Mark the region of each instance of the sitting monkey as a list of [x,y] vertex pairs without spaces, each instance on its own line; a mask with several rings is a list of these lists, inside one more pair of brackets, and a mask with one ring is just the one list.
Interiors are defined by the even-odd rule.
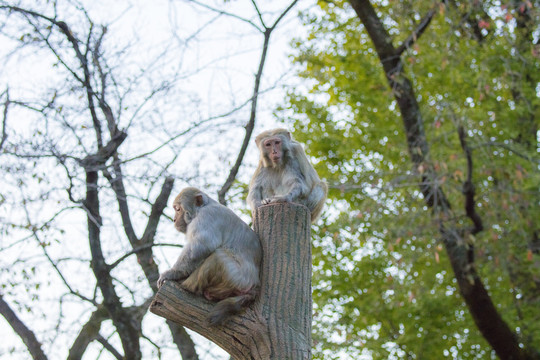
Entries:
[[211,301],[219,301],[209,314],[208,320],[211,325],[218,325],[254,300],[259,289],[259,270],[261,259],[261,249],[258,237],[253,230],[228,208],[220,204],[201,191],[191,186],[182,190],[173,202],[175,228],[186,235],[186,245],[173,267],[161,275],[157,283],[160,288],[166,280],[182,280],[181,286],[190,292],[200,295]]
[[247,200],[253,212],[262,205],[278,202],[292,202],[304,205],[310,210],[312,223],[316,220],[320,214],[327,196],[328,189],[326,183],[320,180],[313,166],[309,163],[301,144],[292,139],[291,135],[287,130],[279,128],[262,132],[255,139],[256,144],[260,151],[260,158],[258,167],[250,182]]

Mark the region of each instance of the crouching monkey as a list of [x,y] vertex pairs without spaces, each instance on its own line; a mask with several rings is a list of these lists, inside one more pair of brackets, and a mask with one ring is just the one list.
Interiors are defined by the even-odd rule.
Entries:
[[286,129],[274,129],[263,132],[256,137],[255,141],[260,153],[260,158],[258,167],[250,182],[247,200],[253,212],[262,205],[278,202],[292,202],[304,205],[310,210],[312,223],[316,220],[320,214],[327,196],[328,189],[326,183],[320,180],[318,175],[306,156],[301,144],[292,139],[291,135]]
[[189,291],[212,301],[219,301],[210,312],[208,320],[211,325],[219,325],[231,315],[237,313],[255,299],[259,288],[259,270],[261,259],[261,248],[257,235],[236,215],[231,210],[212,199],[205,193],[193,187],[189,187],[182,190],[173,202],[175,228],[186,235],[186,245],[173,267],[160,276],[157,284],[160,288],[166,280],[182,280],[181,286]]

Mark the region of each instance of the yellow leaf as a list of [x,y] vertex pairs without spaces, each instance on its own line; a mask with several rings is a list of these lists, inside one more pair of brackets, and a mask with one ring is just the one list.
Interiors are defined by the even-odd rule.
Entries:
[[444,3],[441,2],[439,5],[439,11],[440,15],[444,15],[445,10],[446,6],[445,7]]
[[463,178],[463,172],[459,169],[454,172],[454,178],[457,180],[462,180]]
[[441,63],[441,69],[444,70],[447,66],[449,62],[447,58],[444,58]]

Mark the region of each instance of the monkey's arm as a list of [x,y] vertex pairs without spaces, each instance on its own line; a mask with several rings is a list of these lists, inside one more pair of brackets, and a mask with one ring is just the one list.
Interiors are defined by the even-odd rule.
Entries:
[[161,287],[165,280],[182,280],[186,278],[215,250],[215,246],[212,246],[216,239],[208,239],[204,237],[212,234],[197,234],[192,237],[190,242],[188,243],[172,268],[163,273],[158,280],[157,287]]
[[248,191],[247,201],[253,211],[262,205],[263,197],[262,189],[263,189],[262,182],[263,184],[263,178],[261,175],[262,169],[259,167],[253,177],[249,187],[249,193]]
[[288,202],[295,202],[301,196],[304,191],[302,190],[303,188],[302,183],[296,182],[291,185],[289,192],[284,195],[276,195],[269,198],[264,198],[260,204],[265,205],[273,203]]
[[304,174],[302,173],[300,165],[298,161],[295,160],[288,163],[281,176],[282,176],[281,183],[278,189],[275,189],[275,193],[280,195],[275,195],[269,198],[262,199],[262,204],[266,204],[282,202],[298,202],[298,199],[306,196],[309,190]]

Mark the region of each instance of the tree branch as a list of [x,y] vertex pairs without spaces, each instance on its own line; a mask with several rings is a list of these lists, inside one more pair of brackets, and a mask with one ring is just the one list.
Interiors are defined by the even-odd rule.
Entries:
[[113,177],[111,173],[106,169],[103,170],[103,174],[108,181],[115,194],[125,233],[132,247],[136,246],[138,239],[132,224],[131,219],[128,202],[127,201],[127,196],[123,181],[123,175],[118,157],[115,155],[113,162],[113,168],[115,176]]
[[504,143],[493,142],[488,142],[482,143],[475,145],[477,146],[472,146],[472,150],[473,149],[486,146],[487,147],[497,147],[502,148],[508,151],[513,153],[517,156],[530,162],[532,162],[536,164],[536,165],[540,165],[540,158],[536,157],[529,156],[529,155],[524,153],[517,149],[516,148]]
[[[75,159],[86,171],[86,195],[81,204],[87,215],[88,238],[92,259],[91,266],[97,281],[97,285],[103,297],[103,305],[111,319],[121,341],[125,358],[137,360],[141,357],[139,340],[142,315],[146,312],[147,305],[135,320],[132,312],[122,306],[120,298],[116,292],[111,273],[102,249],[101,229],[102,223],[99,198],[99,170],[107,175],[107,162],[113,157],[113,166],[120,166],[117,151],[127,136],[125,132],[118,130],[118,121],[105,96],[109,81],[115,81],[107,71],[106,63],[101,54],[101,47],[107,28],[102,26],[100,34],[96,34],[94,26],[84,9],[79,8],[87,17],[89,24],[89,31],[80,37],[65,22],[57,20],[57,14],[47,16],[31,10],[27,10],[14,6],[0,6],[1,10],[17,13],[33,26],[51,52],[58,57],[60,63],[67,69],[78,84],[82,85],[87,99],[87,103],[97,140],[97,150],[84,151],[89,155],[82,159]],[[172,187],[172,180],[167,178],[157,203],[152,206],[152,213],[144,237],[149,243],[153,242],[158,222]],[[176,326],[171,326],[175,341],[184,334],[186,338],[178,348],[184,359],[196,359],[194,345],[186,332]],[[141,265],[147,274],[148,281],[154,286],[159,274],[157,266],[153,261],[151,247],[135,252],[145,255],[145,261]],[[63,54],[52,41],[52,34],[61,41],[76,65],[71,69],[62,58]],[[122,180],[121,172],[117,172],[117,178],[108,177],[118,198],[126,200],[125,189],[114,188],[115,180]],[[122,357],[119,352],[107,345],[106,340],[97,335],[93,338],[100,341],[115,357]],[[133,232],[126,231],[133,247],[141,245]],[[107,143],[101,128],[105,122],[109,129],[110,139]],[[195,357],[183,356],[191,350]],[[125,214],[130,214],[127,206]],[[61,160],[69,157],[62,155]]]
[[279,23],[286,15],[296,4],[299,1],[297,0],[293,0],[289,5],[280,15],[276,20],[270,29],[275,29]]
[[84,159],[80,160],[81,166],[88,170],[97,170],[105,164],[110,158],[114,156],[120,146],[127,137],[127,133],[123,132],[119,132],[114,136],[110,140],[106,146],[101,146],[96,154],[88,155]]
[[160,193],[154,202],[151,209],[150,215],[148,219],[147,225],[143,234],[141,238],[141,243],[146,244],[153,243],[154,239],[160,219],[166,206],[172,190],[174,183],[174,178],[168,176],[165,180]]
[[429,146],[425,134],[423,117],[415,97],[411,82],[403,73],[403,66],[400,56],[396,54],[396,50],[392,44],[391,37],[386,30],[369,1],[365,0],[350,0],[351,5],[362,22],[372,41],[386,75],[386,77],[395,97],[401,113],[405,129],[409,153],[415,168],[421,175],[421,182],[420,189],[428,205],[437,211],[446,211],[450,209],[450,204],[445,195],[438,186],[437,176],[433,168],[429,163]]
[[82,328],[77,337],[70,348],[67,360],[81,360],[87,348],[90,343],[98,338],[101,325],[103,321],[109,318],[107,310],[104,306],[99,306],[92,314],[90,318]]
[[[265,26],[263,48],[259,63],[259,67],[255,77],[253,93],[251,99],[251,105],[250,118],[245,127],[246,133],[242,145],[235,163],[231,169],[227,178],[223,186],[218,192],[218,200],[221,204],[226,205],[226,201],[225,197],[235,180],[243,160],[250,140],[252,135],[255,123],[257,111],[257,104],[259,93],[260,83],[262,76],[267,55],[271,34],[278,24],[284,17],[294,6],[297,2],[297,0],[293,0],[290,4],[280,15],[271,28],[266,28]],[[255,2],[254,4],[258,13],[258,11]]]
[[259,9],[257,4],[255,0],[251,0],[251,2],[256,12],[260,22],[263,28],[266,28],[266,26],[263,19],[261,11]]
[[96,340],[102,344],[104,348],[108,350],[113,356],[119,360],[121,360],[126,359],[105,339],[102,335],[98,334],[97,333]]
[[237,15],[211,6],[195,0],[188,0],[188,2],[190,2],[207,9],[217,13],[221,15],[225,15],[236,19],[246,23],[252,26],[258,30],[258,31],[263,32],[263,31],[258,25],[247,19]]
[[0,151],[1,151],[5,142],[7,138],[7,130],[6,132],[7,120],[8,108],[10,104],[9,92],[8,88],[5,92],[6,96],[6,99],[4,103],[3,117],[2,124],[2,133],[0,141]]
[[160,246],[177,247],[183,247],[183,246],[179,244],[165,243],[153,244],[155,243],[151,243],[135,248],[134,248],[130,251],[126,253],[108,266],[112,270],[127,258],[132,255],[147,250],[151,248]]
[[[137,237],[133,228],[127,201],[127,196],[124,185],[122,172],[119,159],[115,156],[113,167],[115,175],[114,179],[108,171],[104,171],[105,176],[111,185],[116,196],[125,232],[132,247],[132,250],[111,264],[108,269],[112,269],[130,255],[136,254],[138,261],[153,292],[157,293],[157,286],[156,282],[159,277],[159,270],[154,260],[152,249],[158,224],[171,192],[173,187],[174,181],[173,177],[167,177],[157,198],[153,204],[146,228],[140,240]],[[168,325],[175,343],[184,360],[194,360],[198,359],[194,344],[190,336],[182,327],[170,322]]]
[[223,186],[218,192],[218,200],[221,204],[226,205],[226,201],[225,196],[232,186],[232,185],[235,180],[242,162],[254,129],[255,124],[260,83],[266,59],[271,32],[271,31],[266,30],[264,34],[263,50],[261,56],[259,64],[259,68],[255,77],[254,91],[251,100],[252,104],[250,114],[250,118],[245,127],[246,133],[242,145],[235,163],[231,169],[227,178]]
[[81,51],[79,45],[79,41],[73,34],[73,33],[67,24],[63,21],[59,21],[57,20],[31,10],[24,9],[16,6],[0,6],[0,9],[6,9],[48,21],[59,29],[66,37],[75,52],[77,58],[82,69],[83,69],[84,77],[82,81],[85,89],[90,112],[96,134],[96,138],[99,149],[102,147],[102,132],[100,122],[96,114],[93,96],[95,95],[91,83],[91,73],[88,65],[88,61],[84,54]]
[[118,331],[126,357],[135,360],[141,359],[139,336],[139,329],[135,327],[128,312],[123,308],[119,297],[115,290],[109,268],[105,260],[101,245],[100,230],[102,223],[100,213],[100,209],[98,191],[98,170],[85,168],[86,174],[86,196],[83,205],[87,213],[88,236],[90,249],[92,257],[92,269],[97,280],[97,283],[103,297],[103,303],[110,315],[114,325]]
[[483,226],[482,219],[476,211],[475,193],[475,189],[474,185],[472,181],[472,175],[473,169],[472,156],[471,151],[466,141],[466,137],[464,129],[461,125],[458,128],[458,132],[461,146],[466,156],[467,164],[467,178],[464,183],[462,191],[465,197],[465,207],[466,213],[473,223],[474,226],[470,233],[474,235],[483,230]]
[[2,293],[0,293],[0,313],[6,320],[17,334],[22,339],[34,360],[47,360],[47,357],[41,348],[41,343],[37,339],[35,335],[18,317],[15,313],[10,307],[4,299]]
[[421,20],[418,26],[408,38],[402,42],[402,43],[396,50],[396,55],[401,56],[402,53],[413,45],[417,41],[427,28],[436,12],[435,9],[431,9]]

